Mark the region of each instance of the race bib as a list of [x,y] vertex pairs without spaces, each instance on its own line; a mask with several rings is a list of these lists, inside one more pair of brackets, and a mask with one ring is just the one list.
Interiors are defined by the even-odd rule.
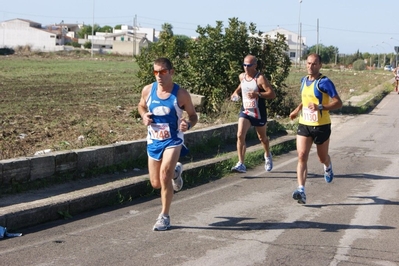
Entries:
[[243,101],[243,105],[244,109],[252,109],[257,107],[256,104],[257,103],[256,99],[244,99]]
[[302,110],[302,116],[304,120],[304,121],[311,122],[318,122],[318,111],[312,111],[308,108],[305,108],[305,106]]
[[171,138],[171,134],[170,130],[169,123],[154,123],[149,126],[149,131],[151,139],[156,140],[163,140]]

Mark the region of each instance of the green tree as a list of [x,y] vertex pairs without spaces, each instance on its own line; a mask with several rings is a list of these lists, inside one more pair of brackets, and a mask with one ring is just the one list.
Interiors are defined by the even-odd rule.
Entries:
[[113,32],[113,28],[111,26],[105,25],[107,26],[104,26],[98,29],[98,32],[102,32],[111,33]]
[[222,104],[239,84],[238,76],[242,71],[242,61],[247,54],[257,55],[259,69],[271,82],[278,96],[269,106],[268,113],[286,115],[286,110],[280,106],[285,97],[284,81],[288,75],[291,63],[287,54],[288,48],[284,36],[280,34],[275,41],[267,37],[262,37],[261,32],[256,30],[256,26],[252,23],[247,27],[246,23],[240,21],[236,18],[230,18],[228,27],[224,28],[222,21],[216,21],[216,26],[197,27],[198,38],[194,39],[174,37],[171,24],[164,24],[159,41],[151,45],[139,55],[135,56],[140,68],[138,75],[142,85],[153,82],[152,63],[154,59],[161,56],[170,58],[176,68],[175,81],[193,93],[205,95],[205,113],[219,112]]
[[353,64],[353,69],[359,71],[365,70],[366,68],[366,64],[364,60],[363,59],[360,59],[356,60]]
[[158,42],[150,44],[147,49],[142,49],[140,55],[135,56],[136,61],[140,69],[137,74],[140,81],[135,90],[138,91],[145,85],[154,81],[153,72],[153,61],[159,57],[166,57],[170,59],[174,65],[176,74],[174,80],[181,85],[187,88],[191,88],[189,84],[186,80],[187,74],[184,67],[188,64],[186,58],[190,49],[190,44],[192,41],[189,37],[174,36],[171,25],[166,23],[162,25],[162,30],[160,33],[160,38]]
[[[92,26],[90,25],[84,25],[77,33],[79,38],[83,39],[84,38],[87,36],[92,35]],[[100,26],[98,24],[94,24],[94,36],[97,31],[100,31]]]
[[319,44],[319,45],[310,46],[306,53],[305,58],[306,59],[309,54],[318,52],[317,53],[321,56],[322,62],[324,64],[336,63],[335,62],[336,57],[339,52],[339,50],[337,47],[331,46],[324,46],[323,44]]

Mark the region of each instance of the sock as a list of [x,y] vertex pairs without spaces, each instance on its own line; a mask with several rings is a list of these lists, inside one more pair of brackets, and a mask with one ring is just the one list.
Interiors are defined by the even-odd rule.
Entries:
[[305,191],[305,187],[301,185],[299,187],[298,185],[298,190],[305,192],[303,191]]
[[331,169],[331,162],[330,164],[327,168],[324,164],[324,170],[326,171]]

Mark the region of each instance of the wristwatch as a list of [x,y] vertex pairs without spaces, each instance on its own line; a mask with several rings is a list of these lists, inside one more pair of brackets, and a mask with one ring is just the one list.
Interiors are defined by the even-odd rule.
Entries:
[[318,107],[319,110],[323,110],[324,108],[322,104],[319,104]]

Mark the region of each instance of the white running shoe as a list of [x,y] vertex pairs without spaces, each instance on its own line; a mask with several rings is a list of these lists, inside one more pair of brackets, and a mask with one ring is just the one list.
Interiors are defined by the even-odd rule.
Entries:
[[269,172],[273,169],[272,153],[271,155],[271,152],[269,157],[265,156],[264,155],[265,161],[265,170]]
[[242,173],[246,173],[246,166],[240,162],[238,162],[235,166],[230,169],[233,171],[234,171]]
[[179,162],[178,162],[175,167],[175,176],[172,180],[173,188],[176,192],[181,190],[183,186],[183,180],[181,176],[183,171],[183,167],[181,163]]
[[153,231],[164,231],[170,228],[170,218],[169,216],[165,216],[162,214],[161,213],[158,217],[156,222],[153,227]]

